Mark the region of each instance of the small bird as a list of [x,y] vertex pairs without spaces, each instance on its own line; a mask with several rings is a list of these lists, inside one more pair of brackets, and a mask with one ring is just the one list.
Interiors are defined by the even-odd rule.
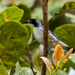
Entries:
[[[27,21],[24,22],[29,24],[33,27],[33,31],[35,39],[41,44],[44,45],[43,33],[43,29],[44,30],[42,25],[40,21],[36,19],[31,19]],[[54,33],[49,30],[48,31],[48,40],[49,48],[55,48],[56,45],[59,44],[63,47],[62,48],[68,51],[70,49],[72,48],[70,47],[66,44],[62,42],[59,38],[60,37],[57,37]],[[74,48],[72,54],[73,52],[74,54],[75,50]]]

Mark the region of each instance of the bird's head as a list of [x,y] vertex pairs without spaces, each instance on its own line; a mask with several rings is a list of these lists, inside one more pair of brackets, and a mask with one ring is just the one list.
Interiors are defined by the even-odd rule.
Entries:
[[31,19],[27,21],[24,22],[29,24],[33,27],[38,27],[42,26],[40,21],[39,21],[36,19]]

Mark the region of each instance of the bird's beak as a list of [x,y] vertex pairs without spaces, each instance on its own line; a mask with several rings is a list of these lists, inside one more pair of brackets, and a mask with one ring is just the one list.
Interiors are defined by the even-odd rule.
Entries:
[[30,23],[27,21],[23,22],[26,23]]

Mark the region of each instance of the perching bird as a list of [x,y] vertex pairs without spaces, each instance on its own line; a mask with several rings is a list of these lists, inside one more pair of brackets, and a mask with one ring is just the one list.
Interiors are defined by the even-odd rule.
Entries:
[[[31,25],[33,27],[33,31],[35,39],[41,44],[44,45],[43,34],[43,27],[41,23],[41,22],[36,19],[31,19],[25,22],[26,23],[27,23]],[[59,44],[63,47],[62,48],[68,51],[68,50],[72,48],[70,47],[66,44],[61,41],[54,33],[49,30],[48,33],[48,40],[49,48],[55,48],[56,45]],[[75,51],[75,49],[73,49],[73,54]]]

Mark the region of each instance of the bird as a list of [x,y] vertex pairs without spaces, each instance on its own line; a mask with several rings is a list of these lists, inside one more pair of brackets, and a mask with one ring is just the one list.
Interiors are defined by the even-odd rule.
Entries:
[[[39,20],[35,19],[31,19],[27,21],[25,21],[25,24],[27,24],[31,25],[33,29],[33,33],[35,38],[40,44],[44,45],[43,32],[44,28]],[[59,37],[52,32],[53,31],[48,30],[48,46],[51,50],[51,48],[56,48],[54,47],[58,44],[62,45],[60,46],[67,51],[72,48],[70,47],[66,44],[61,41]],[[72,54],[73,52],[74,54],[75,50],[74,48]]]

